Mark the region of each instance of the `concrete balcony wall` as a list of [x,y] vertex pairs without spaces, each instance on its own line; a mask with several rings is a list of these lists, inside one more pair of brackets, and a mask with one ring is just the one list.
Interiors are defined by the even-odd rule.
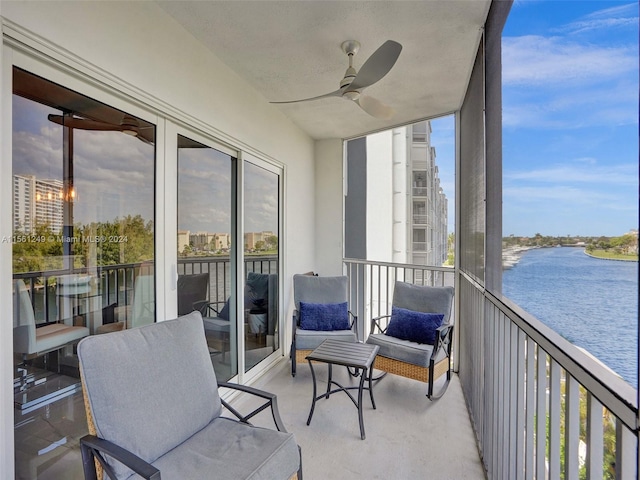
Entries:
[[[0,167],[4,172],[12,171],[11,130],[11,65],[17,61],[53,72],[52,82],[62,78],[71,78],[96,99],[117,97],[121,108],[131,105],[136,109],[158,119],[159,126],[171,122],[194,130],[228,147],[279,165],[285,169],[283,199],[285,224],[282,255],[286,260],[283,278],[314,267],[317,246],[315,204],[316,179],[314,141],[180,26],[153,2],[24,2],[1,1],[0,5],[3,39],[0,106],[3,115],[0,133],[1,156]],[[0,312],[0,478],[13,478],[13,473],[12,314],[10,307]],[[169,255],[175,255],[175,226],[163,221],[165,213],[157,210],[158,226],[158,268],[164,277],[163,288],[169,290],[171,276]],[[0,181],[0,233],[7,238],[11,238],[12,175],[4,175]],[[10,241],[0,244],[0,277],[2,286],[10,285],[12,274],[12,251]],[[168,205],[175,201],[176,193],[160,184],[158,205]],[[162,183],[164,151],[161,132],[159,134],[157,175]],[[1,288],[0,303],[11,306],[11,288]],[[283,305],[289,305],[290,288],[283,290]],[[342,254],[338,247],[337,264]]]

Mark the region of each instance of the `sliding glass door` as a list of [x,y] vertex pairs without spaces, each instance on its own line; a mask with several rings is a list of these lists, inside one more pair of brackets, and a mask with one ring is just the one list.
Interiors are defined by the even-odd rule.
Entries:
[[235,183],[237,162],[233,155],[178,134],[178,201],[177,238],[178,272],[177,286],[178,316],[197,310],[202,313],[209,350],[217,377],[221,380],[227,380],[238,374],[238,345],[235,282],[235,240],[234,235],[236,195]]
[[46,470],[52,478],[66,478],[64,466],[74,454],[69,448],[56,448],[86,432],[86,424],[81,410],[74,410],[80,384],[75,344],[88,335],[102,334],[153,322],[155,318],[155,125],[118,108],[106,104],[19,68],[13,67],[12,126],[13,235],[11,239],[13,255],[13,333],[16,478],[34,478]]
[[279,296],[278,292],[279,278],[280,172],[265,164],[260,165],[251,161],[244,161],[244,250],[246,287],[245,292],[245,370],[246,372],[279,348]]

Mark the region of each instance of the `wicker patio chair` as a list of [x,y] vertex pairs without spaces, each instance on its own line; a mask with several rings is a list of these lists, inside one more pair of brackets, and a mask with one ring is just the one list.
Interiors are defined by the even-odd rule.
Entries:
[[293,278],[295,308],[292,324],[291,367],[292,376],[296,376],[296,364],[305,362],[306,357],[326,339],[334,339],[349,342],[357,342],[357,318],[345,308],[348,321],[347,328],[329,329],[315,329],[305,328],[301,307],[301,303],[317,306],[320,310],[325,307],[330,308],[335,305],[348,304],[348,278],[344,276],[319,276],[304,274],[295,274]]
[[[120,479],[131,478],[134,473],[146,479],[195,479],[213,478],[230,480],[267,478],[275,480],[302,479],[300,451],[293,435],[286,432],[278,411],[276,396],[247,386],[217,382],[205,338],[201,314],[195,311],[185,316],[134,329],[89,337],[78,343],[78,354],[89,432],[80,442],[85,480],[100,478]],[[245,416],[219,397],[218,387],[233,389],[260,397],[260,406]],[[255,415],[270,407],[277,430],[252,426],[249,422]],[[235,418],[221,416],[226,411],[230,412]]]
[[[419,318],[418,322],[429,321],[438,315],[442,316],[441,325],[431,330],[430,335],[434,341],[430,343],[421,343],[407,339],[412,337],[411,332],[407,335],[392,336],[388,333],[395,333],[397,328],[388,329],[394,319],[394,314],[371,319],[371,333],[365,342],[380,346],[374,369],[428,383],[427,397],[433,400],[441,397],[447,389],[451,376],[450,364],[453,327],[451,313],[454,294],[454,287],[438,287],[422,286],[396,281],[394,289],[392,305],[397,313],[394,320],[403,321],[400,312],[410,318]],[[445,384],[438,393],[434,395],[434,382],[443,375],[447,375]],[[413,325],[407,323],[408,329]]]

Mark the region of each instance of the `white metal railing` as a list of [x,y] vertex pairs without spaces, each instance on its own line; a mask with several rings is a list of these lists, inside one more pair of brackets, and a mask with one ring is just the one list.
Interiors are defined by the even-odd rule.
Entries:
[[[454,340],[458,354],[456,366],[485,467],[489,479],[518,480],[636,479],[638,462],[637,391],[595,358],[575,346],[507,299],[493,295],[470,277],[460,273],[456,291],[458,338]],[[389,313],[395,279],[425,285],[454,285],[453,268],[411,265],[344,259],[345,272],[349,277],[351,310],[357,315],[362,339],[368,335],[368,318]]]
[[442,267],[369,261],[356,259],[344,259],[345,274],[349,277],[349,287],[350,309],[358,318],[359,326],[358,331],[362,340],[367,336],[369,327],[368,320],[376,316],[390,314],[393,290],[393,286],[396,280],[420,285],[441,286],[454,286],[454,269],[450,267]]
[[459,302],[459,376],[480,446],[484,464],[490,479],[637,479],[637,391],[597,360],[571,343],[505,298],[494,296],[468,277],[461,275],[457,291]]

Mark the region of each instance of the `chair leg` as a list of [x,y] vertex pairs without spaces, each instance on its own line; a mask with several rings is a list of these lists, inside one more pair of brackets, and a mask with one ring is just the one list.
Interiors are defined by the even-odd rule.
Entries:
[[300,446],[298,446],[300,457],[300,464],[299,469],[297,473],[297,480],[303,480],[302,465],[302,455]]
[[97,480],[97,474],[94,456],[91,449],[87,446],[80,442],[81,454],[83,466],[83,471],[85,480]]
[[291,350],[290,349],[291,365],[291,373],[292,377],[296,377],[296,354],[295,343],[292,343]]
[[434,375],[435,365],[433,360],[430,361],[429,372],[429,381],[427,395],[428,399],[432,401],[438,399],[442,397],[446,391],[449,385],[451,377],[451,371],[450,358],[448,358],[448,368],[446,374],[446,380],[444,385],[435,396],[433,392],[434,382]]
[[[378,381],[384,378],[388,373],[389,372],[383,372],[382,374],[376,377],[372,377],[371,380],[374,381]],[[373,375],[372,374],[373,369],[372,368],[369,374],[369,375]]]

